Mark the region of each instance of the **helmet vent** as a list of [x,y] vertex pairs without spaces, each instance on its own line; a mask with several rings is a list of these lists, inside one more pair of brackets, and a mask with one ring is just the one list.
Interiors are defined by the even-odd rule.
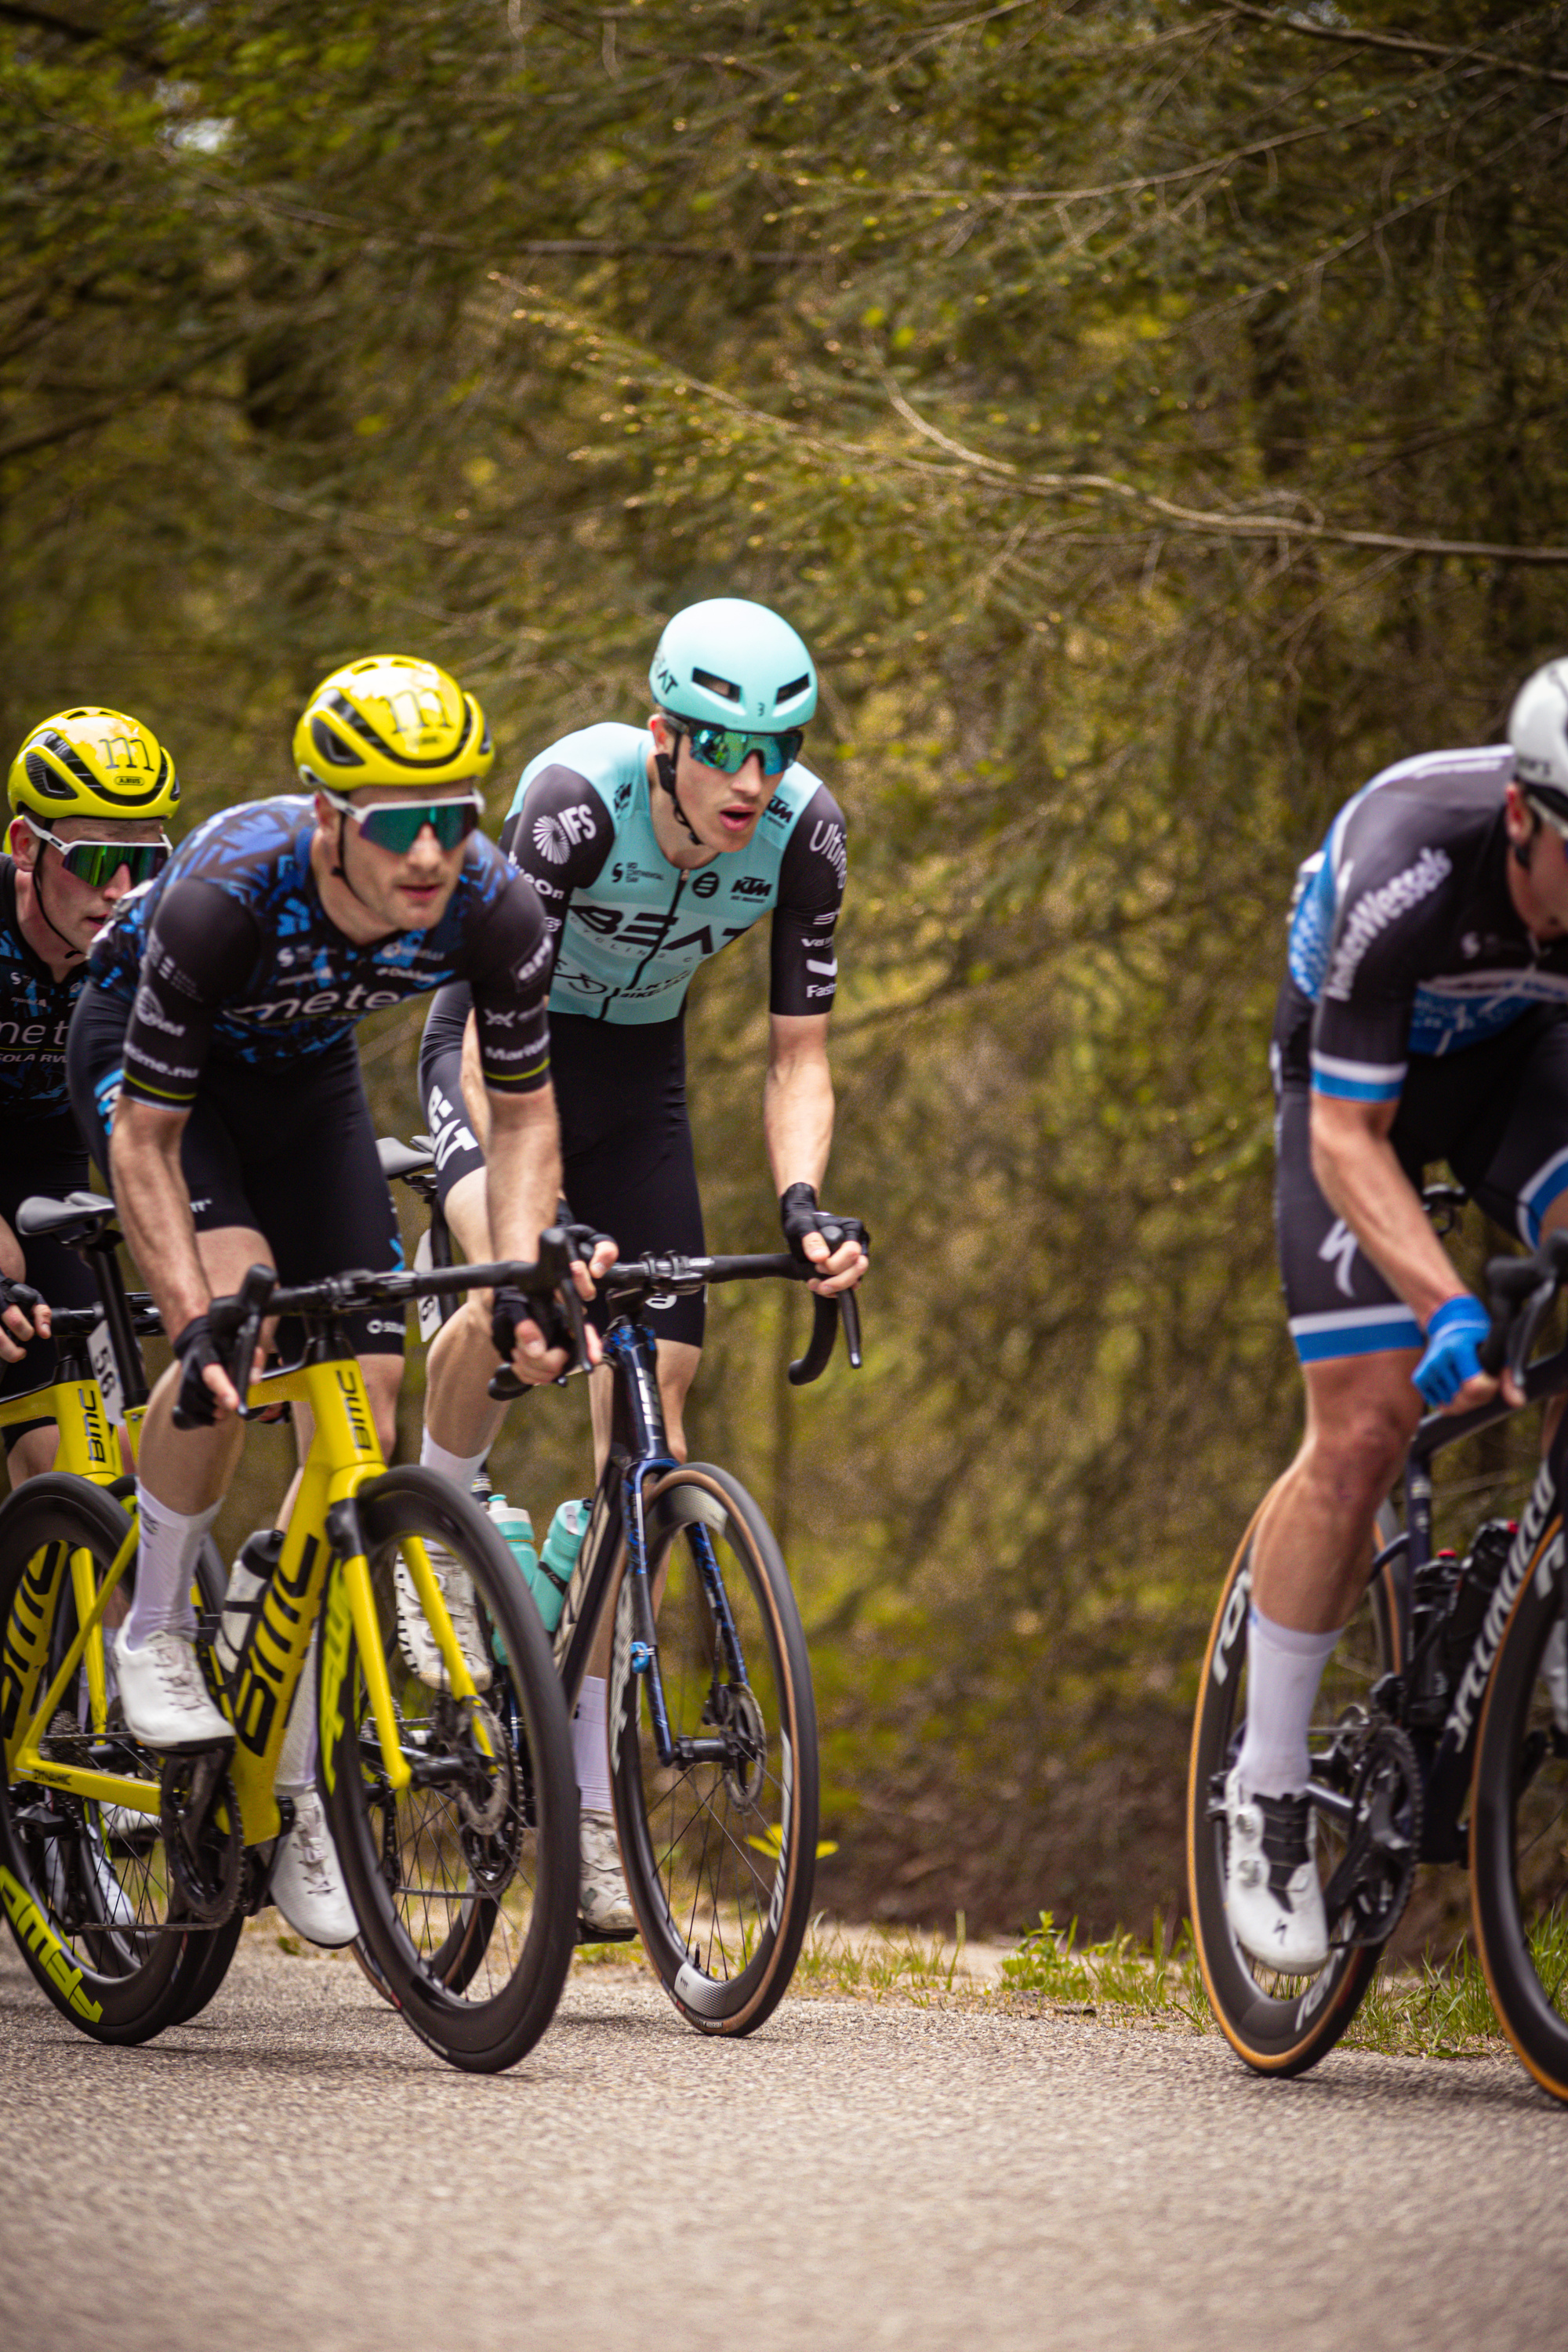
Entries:
[[738,705],[742,701],[742,690],[735,683],[695,667],[692,672],[693,683]]
[[312,740],[324,760],[331,765],[345,768],[362,767],[364,763],[360,755],[328,727],[320,716],[311,719],[310,729]]
[[[98,781],[73,745],[65,738],[52,731],[43,732],[39,739],[42,745],[89,791],[95,792],[99,789]],[[52,788],[58,793],[58,780]],[[60,796],[71,797],[68,793]]]
[[799,698],[810,687],[811,680],[808,675],[803,675],[780,688],[774,698],[774,709],[781,709]]
[[35,790],[46,797],[69,802],[75,797],[68,786],[65,785],[37,753],[29,751],[24,763],[28,780]]

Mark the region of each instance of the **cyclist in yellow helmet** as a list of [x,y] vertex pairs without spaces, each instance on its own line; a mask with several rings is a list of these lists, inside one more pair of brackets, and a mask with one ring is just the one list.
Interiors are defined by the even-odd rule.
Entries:
[[[77,1255],[48,1240],[33,1240],[23,1251],[14,1229],[16,1208],[30,1193],[59,1194],[88,1184],[89,1158],[68,1099],[65,1053],[69,1017],[85,982],[87,955],[94,935],[126,892],[156,876],[172,853],[163,824],[180,798],[172,759],[144,723],[118,710],[82,705],[53,715],[30,730],[9,769],[7,854],[0,856],[0,1285],[8,1298],[0,1320],[0,1396],[10,1397],[47,1383],[55,1370],[48,1308],[92,1304],[94,1288]],[[48,1468],[56,1453],[55,1423],[46,1420],[4,1431],[12,1485]],[[12,1284],[24,1284],[47,1305],[13,1304]]]
[[[460,978],[474,996],[486,1087],[505,1176],[490,1192],[499,1254],[531,1261],[559,1199],[560,1162],[544,1003],[550,957],[535,888],[477,829],[492,749],[479,705],[434,664],[383,655],[335,670],[312,695],[295,733],[295,761],[306,793],[230,808],[196,829],[152,887],[121,908],[98,940],[68,1045],[71,1097],[110,1170],[127,1235],[171,1336],[176,1360],[154,1390],[143,1427],[138,1484],[141,1540],[133,1602],[113,1648],[126,1723],[151,1748],[175,1751],[234,1744],[237,1730],[211,1703],[195,1652],[190,1571],[236,1467],[242,1440],[237,1391],[212,1341],[208,1308],[259,1262],[289,1285],[401,1262],[397,1229],[360,1072],[353,1031],[364,1016]],[[351,1941],[357,1928],[314,1782],[313,1710],[296,1706],[279,1776],[296,1819],[273,1875],[272,1895],[299,1931],[322,1946]],[[404,1339],[400,1317],[347,1317],[384,1450],[391,1453]],[[525,1381],[548,1381],[565,1367],[520,1299],[506,1352]]]

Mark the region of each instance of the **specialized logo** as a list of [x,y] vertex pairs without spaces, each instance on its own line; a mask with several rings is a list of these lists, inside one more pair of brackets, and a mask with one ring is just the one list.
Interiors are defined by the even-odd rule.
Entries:
[[1342,1217],[1337,1219],[1319,1249],[1318,1255],[1322,1262],[1334,1265],[1336,1287],[1348,1298],[1353,1296],[1351,1270],[1358,1247],[1357,1238]]
[[0,1896],[20,1945],[41,1965],[43,1972],[70,2007],[89,2023],[97,2023],[102,2017],[102,2004],[92,2000],[84,1989],[84,1971],[74,1964],[37,1903],[9,1868],[0,1864]]
[[1361,898],[1352,909],[1331,959],[1323,993],[1337,1002],[1348,1002],[1360,963],[1370,946],[1388,926],[1436,891],[1452,872],[1452,863],[1444,850],[1426,847],[1411,866]]
[[573,849],[584,841],[595,839],[597,830],[592,810],[587,804],[580,804],[552,814],[542,814],[533,823],[531,836],[535,848],[549,863],[559,866],[566,863]]
[[[1462,1750],[1468,1739],[1508,1620],[1531,1570],[1533,1556],[1556,1503],[1555,1483],[1550,1461],[1542,1465],[1470,1657],[1458,1688],[1445,1728],[1444,1739]],[[1563,1532],[1560,1523],[1538,1566],[1546,1591],[1563,1562]]]

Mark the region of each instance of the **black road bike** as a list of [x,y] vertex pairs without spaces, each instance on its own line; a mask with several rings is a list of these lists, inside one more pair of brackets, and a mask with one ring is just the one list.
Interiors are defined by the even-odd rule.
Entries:
[[[1563,1503],[1568,1413],[1558,1421],[1521,1522],[1487,1520],[1462,1556],[1432,1550],[1433,1466],[1436,1454],[1513,1411],[1500,1401],[1462,1416],[1426,1415],[1408,1450],[1403,1527],[1386,1511],[1366,1592],[1326,1672],[1312,1727],[1310,1788],[1331,1946],[1325,1966],[1308,1976],[1284,1975],[1248,1957],[1233,1936],[1226,1913],[1226,1775],[1239,1750],[1246,1713],[1247,1633],[1256,1517],[1226,1578],[1205,1658],[1193,1735],[1188,1795],[1189,1884],[1195,1943],[1205,1986],[1223,2032],[1249,2066],[1278,2076],[1300,2073],[1325,2054],[1346,2030],[1406,1905],[1419,1863],[1468,1862],[1475,1940],[1502,2028],[1529,2071],[1552,2095],[1568,2100],[1568,1622],[1564,1615]],[[1568,1275],[1568,1235],[1552,1234],[1531,1257],[1496,1259],[1487,1268],[1494,1326],[1481,1355],[1491,1371],[1508,1362],[1531,1405],[1568,1392],[1568,1347],[1530,1362],[1538,1336]]]
[[[807,1649],[788,1571],[762,1511],[730,1472],[709,1463],[677,1464],[668,1448],[657,1376],[657,1339],[645,1314],[652,1301],[737,1281],[809,1279],[809,1270],[787,1253],[727,1256],[648,1256],[614,1265],[597,1286],[612,1312],[602,1344],[615,1383],[611,1444],[553,1643],[569,1711],[575,1705],[603,1612],[615,1627],[607,1702],[613,1802],[629,1893],[646,1952],[681,2016],[703,2034],[738,2036],[760,2026],[787,1990],[810,1915],[818,1832],[819,1781],[816,1718]],[[805,1355],[788,1369],[792,1385],[813,1382],[827,1368],[841,1319],[851,1366],[861,1365],[859,1310],[851,1292],[814,1298],[814,1328]],[[415,1148],[383,1142],[383,1165],[431,1203],[433,1262],[449,1263],[449,1241],[437,1209],[434,1165],[423,1137]],[[496,1397],[517,1392],[504,1367],[490,1385]]]

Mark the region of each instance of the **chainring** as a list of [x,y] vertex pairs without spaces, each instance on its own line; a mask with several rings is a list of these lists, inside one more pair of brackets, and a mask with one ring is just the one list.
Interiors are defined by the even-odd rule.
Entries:
[[[457,1801],[460,1819],[459,1843],[468,1865],[484,1894],[498,1895],[514,1876],[525,1828],[513,1748],[494,1712],[478,1696],[462,1701],[464,1746],[474,1768],[472,1778],[458,1785]],[[473,1737],[476,1727],[481,1729],[489,1753],[487,1758]]]
[[184,1920],[205,1927],[216,1927],[230,1916],[241,1896],[243,1846],[238,1800],[221,1749],[165,1758],[160,1785],[160,1821],[165,1853]]
[[1391,1934],[1410,1897],[1420,1852],[1424,1808],[1424,1784],[1416,1750],[1405,1732],[1392,1721],[1373,1719],[1356,1736],[1350,1791],[1354,1810],[1346,1848],[1323,1890],[1331,1943],[1338,1948],[1383,1944]]

